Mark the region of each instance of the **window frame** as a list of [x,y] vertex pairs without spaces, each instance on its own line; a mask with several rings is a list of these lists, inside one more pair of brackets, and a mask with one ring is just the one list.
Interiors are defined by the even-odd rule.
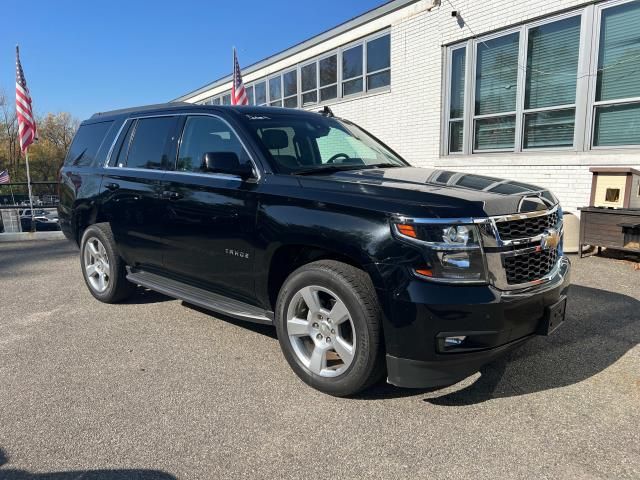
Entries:
[[600,151],[605,150],[620,149],[627,150],[640,149],[640,144],[633,144],[610,146],[611,145],[599,146],[593,145],[596,123],[596,109],[600,106],[616,106],[633,104],[640,106],[640,96],[620,99],[596,101],[597,72],[599,67],[600,39],[603,12],[608,9],[637,1],[638,0],[613,0],[595,5],[594,4],[593,15],[593,27],[591,47],[591,58],[589,74],[589,100],[587,114],[587,126],[589,127],[585,133],[587,138],[586,145],[589,145],[591,150]]
[[[297,109],[311,109],[319,106],[338,103],[344,99],[348,100],[391,91],[391,72],[392,68],[391,47],[391,29],[387,27],[383,29],[354,41],[332,49],[283,69],[268,75],[263,76],[249,82],[245,83],[245,88],[254,88],[254,103],[255,101],[255,85],[265,83],[266,103],[254,104],[258,106],[270,106],[272,101],[269,90],[269,81],[279,76],[280,78],[281,96],[279,100],[284,105],[285,98],[293,98],[293,95],[285,97],[284,88],[284,75],[292,71],[296,71],[297,81]],[[362,90],[345,96],[342,92],[344,82],[342,68],[343,52],[359,45],[362,45],[362,75],[347,79],[346,81],[362,78]],[[367,73],[367,51],[369,42],[376,40],[385,36],[389,36],[389,67]],[[322,86],[320,84],[320,62],[332,56],[336,56],[336,82]],[[302,68],[312,64],[316,64],[316,88],[302,92]],[[387,71],[390,75],[389,85],[368,89],[368,77]],[[321,101],[321,90],[328,87],[336,87],[336,97]],[[198,102],[207,105],[217,99],[220,99],[231,92],[228,90]],[[303,105],[302,95],[315,91],[316,95],[316,102]]]
[[[364,39],[363,62],[363,93],[369,93],[382,92],[390,90],[391,84],[391,63],[392,58],[391,43],[391,31],[387,31],[369,36]],[[368,65],[368,53],[369,43],[388,35],[389,37],[389,67],[369,72],[367,71]],[[368,77],[387,71],[389,72],[389,85],[379,87],[370,89],[368,87]]]
[[[528,154],[539,152],[576,152],[626,150],[640,150],[640,144],[594,146],[596,111],[597,106],[640,104],[640,96],[620,99],[596,101],[596,90],[602,17],[603,12],[609,8],[637,1],[635,0],[610,0],[600,3],[587,5],[582,7],[546,17],[488,34],[447,45],[443,50],[443,56],[440,152],[440,156],[480,155],[497,153]],[[525,97],[529,32],[533,28],[571,18],[580,16],[580,30],[575,99],[574,103],[537,108],[525,108]],[[476,115],[475,109],[477,58],[477,47],[484,42],[515,33],[519,32],[519,44],[516,107],[514,111],[496,114]],[[552,147],[524,147],[524,133],[526,115],[541,112],[551,112],[569,109],[575,109],[573,145]],[[452,52],[466,46],[463,125],[463,152],[451,152],[449,142],[451,122],[461,120],[450,117],[451,84],[452,76]],[[475,120],[502,116],[516,115],[514,149],[475,149]]]

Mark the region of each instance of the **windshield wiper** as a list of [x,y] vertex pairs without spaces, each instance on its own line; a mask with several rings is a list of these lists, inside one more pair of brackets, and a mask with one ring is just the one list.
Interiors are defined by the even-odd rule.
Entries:
[[297,171],[292,173],[292,175],[306,175],[320,173],[333,173],[341,171],[360,170],[378,168],[390,168],[399,167],[400,165],[381,163],[373,164],[367,165],[363,164],[353,165],[327,165],[310,168]]

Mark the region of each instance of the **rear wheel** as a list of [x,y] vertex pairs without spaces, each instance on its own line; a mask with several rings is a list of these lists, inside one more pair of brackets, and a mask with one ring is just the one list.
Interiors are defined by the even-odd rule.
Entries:
[[366,388],[381,378],[384,370],[381,330],[381,313],[377,297],[370,279],[366,273],[350,265],[335,261],[326,260],[311,263],[296,270],[286,280],[279,294],[276,309],[276,326],[281,347],[287,360],[297,375],[308,384],[321,391],[336,396],[352,395]]
[[90,225],[82,235],[80,257],[83,276],[88,287],[93,296],[104,303],[115,303],[123,300],[132,294],[135,289],[134,285],[127,281],[125,264],[117,252],[114,239],[109,224],[105,223]]

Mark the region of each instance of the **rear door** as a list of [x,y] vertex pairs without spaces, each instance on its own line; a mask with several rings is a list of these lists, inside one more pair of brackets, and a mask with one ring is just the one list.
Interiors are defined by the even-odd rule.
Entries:
[[162,181],[169,163],[170,152],[175,151],[176,129],[179,116],[155,116],[127,120],[113,152],[109,167],[105,169],[105,173],[102,183],[103,211],[111,225],[112,230],[121,255],[129,265],[154,270],[162,269],[162,257],[165,228],[162,209]]
[[256,210],[257,206],[256,179],[244,179],[234,175],[206,173],[200,169],[204,152],[233,152],[237,154],[241,163],[252,161],[242,142],[232,127],[222,117],[211,115],[190,115],[185,118],[175,169],[164,176],[164,220],[167,224],[166,233],[167,246],[164,258],[164,267],[175,276],[242,301],[252,302],[254,298],[254,253]]

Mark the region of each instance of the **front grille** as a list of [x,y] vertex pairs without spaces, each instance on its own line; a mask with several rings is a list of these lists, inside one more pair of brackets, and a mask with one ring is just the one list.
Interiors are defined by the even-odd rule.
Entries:
[[558,221],[558,215],[556,211],[547,215],[510,221],[497,222],[496,226],[501,239],[506,240],[520,239],[533,237],[542,234],[547,229],[555,227]]
[[504,258],[504,262],[507,280],[508,284],[514,285],[521,284],[538,280],[550,273],[556,263],[558,254],[556,249],[544,250],[518,255],[511,256]]

